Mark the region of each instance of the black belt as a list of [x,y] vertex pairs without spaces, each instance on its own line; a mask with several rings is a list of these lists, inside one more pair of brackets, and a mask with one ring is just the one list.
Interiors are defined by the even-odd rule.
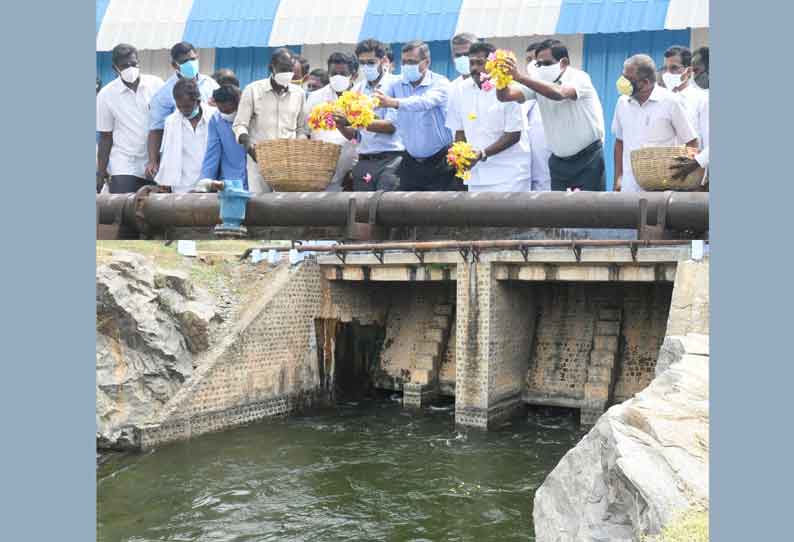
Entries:
[[447,153],[448,153],[449,147],[444,147],[435,154],[425,158],[418,158],[412,157],[416,162],[420,163],[424,163],[433,161],[441,158],[446,157]]
[[561,157],[554,155],[557,158],[564,161],[573,161],[581,158],[601,148],[602,144],[601,139],[595,141],[577,153],[573,155],[565,157]]
[[379,160],[391,158],[402,155],[402,151],[385,151],[380,153],[364,154],[359,154],[359,159],[364,160]]

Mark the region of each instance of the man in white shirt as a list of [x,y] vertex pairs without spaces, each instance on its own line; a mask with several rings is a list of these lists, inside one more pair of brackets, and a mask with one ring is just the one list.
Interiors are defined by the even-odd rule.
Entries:
[[700,129],[700,146],[701,150],[693,159],[686,157],[678,157],[678,163],[673,166],[677,171],[673,178],[684,178],[699,167],[707,170],[703,182],[704,186],[708,181],[709,149],[710,142],[709,119],[709,47],[702,47],[694,52],[692,59],[692,77],[697,87],[703,90],[706,96],[698,113],[698,125]]
[[625,61],[622,75],[618,82],[618,87],[622,95],[618,100],[611,129],[616,137],[614,152],[615,176],[614,191],[637,192],[642,191],[634,177],[630,157],[631,151],[648,146],[672,146],[685,144],[697,149],[697,135],[681,102],[668,90],[656,84],[656,66],[649,56],[642,54],[631,57]]
[[701,117],[704,104],[708,98],[705,91],[692,83],[692,54],[689,48],[681,46],[672,46],[664,52],[664,65],[662,73],[663,86],[672,92],[677,97],[681,99],[682,103],[699,138],[702,139]]
[[479,41],[478,37],[471,33],[461,33],[454,36],[450,41],[455,70],[458,74],[457,78],[451,81],[449,89],[449,98],[451,99],[453,94],[459,91],[460,85],[470,77],[469,60],[469,49],[471,45]]
[[477,152],[471,171],[471,177],[467,183],[469,192],[523,192],[530,190],[531,155],[528,140],[526,115],[519,103],[502,103],[497,99],[495,90],[486,91],[481,88],[480,74],[484,72],[487,57],[497,49],[489,43],[478,42],[471,45],[469,51],[470,77],[461,83],[458,92],[450,95],[445,125],[455,134],[455,141],[468,141]]
[[536,71],[534,75],[519,72],[516,62],[511,59],[506,60],[505,67],[511,74],[515,82],[504,89],[497,91],[498,100],[506,102],[511,101],[523,103],[527,100],[536,99],[541,112],[547,144],[552,153],[548,161],[550,173],[552,190],[564,191],[570,189],[605,191],[605,167],[603,151],[604,127],[603,110],[596,91],[588,74],[571,66],[567,48],[558,40],[550,39],[542,42],[536,51]]
[[109,178],[109,193],[126,193],[135,192],[145,184],[155,184],[145,178],[145,168],[147,161],[147,147],[149,105],[152,98],[164,84],[161,79],[153,75],[139,74],[137,50],[133,45],[119,44],[112,51],[113,70],[120,76],[99,91],[97,97],[97,130],[99,134],[97,153],[97,185],[98,189]]
[[[547,145],[541,112],[536,100],[526,100],[523,105],[526,111],[529,129],[529,139],[531,154],[531,191],[551,191],[551,181],[548,162],[551,156],[551,152]],[[526,48],[527,74],[536,75],[536,56],[537,50],[542,42],[533,42]]]
[[[343,92],[351,89],[358,75],[358,61],[354,56],[339,52],[335,52],[330,55],[327,63],[329,80],[329,84],[309,95],[304,114],[304,122],[307,130],[310,130],[307,121],[312,109],[316,106],[325,102],[335,102]],[[342,191],[344,178],[353,168],[357,161],[357,149],[352,140],[348,140],[339,130],[312,130],[310,135],[311,139],[337,144],[342,146],[341,152],[334,175],[325,191],[331,192]]]
[[155,178],[158,185],[171,187],[172,192],[183,193],[192,190],[201,178],[202,165],[207,146],[209,120],[217,110],[203,101],[197,82],[191,79],[182,78],[174,85],[173,94],[176,110],[165,119],[160,167]]
[[273,192],[271,188],[262,177],[261,172],[254,160],[256,142],[278,139],[308,138],[305,115],[306,95],[302,88],[291,83],[294,69],[293,53],[289,49],[280,48],[273,51],[269,68],[271,77],[250,83],[243,91],[233,125],[233,131],[238,141],[248,152],[250,158],[247,162],[249,190],[254,193]]

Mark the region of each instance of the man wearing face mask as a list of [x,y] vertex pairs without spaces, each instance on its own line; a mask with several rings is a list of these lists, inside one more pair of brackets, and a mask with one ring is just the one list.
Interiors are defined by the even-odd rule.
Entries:
[[[335,102],[343,92],[351,89],[358,74],[358,62],[354,56],[338,52],[334,52],[329,56],[327,65],[329,78],[329,84],[313,93],[308,97],[304,118],[306,122],[311,111],[314,107],[325,102]],[[330,192],[337,192],[342,190],[342,184],[345,177],[355,166],[357,159],[357,150],[355,145],[338,130],[313,130],[310,138],[340,145],[342,148],[335,173],[326,190]],[[306,129],[310,129],[306,123]]]
[[688,116],[679,99],[668,90],[656,84],[656,65],[648,55],[641,54],[630,57],[624,64],[623,73],[617,82],[617,88],[621,95],[617,102],[612,126],[612,130],[616,138],[614,150],[615,178],[614,191],[638,192],[642,190],[635,180],[630,159],[631,151],[647,146],[659,146],[663,147],[685,144],[690,147],[697,148],[697,135],[689,120]]
[[677,173],[672,178],[684,178],[699,167],[706,169],[706,176],[704,176],[703,185],[707,184],[708,180],[709,150],[710,137],[709,128],[709,47],[700,47],[692,56],[692,77],[696,85],[705,92],[705,97],[698,112],[698,125],[700,129],[700,152],[692,158],[684,157],[678,157],[678,163],[673,166]]
[[471,177],[467,184],[469,192],[525,192],[530,190],[531,160],[527,130],[527,117],[520,104],[499,102],[493,90],[483,91],[480,75],[484,72],[488,56],[497,49],[489,43],[475,42],[469,50],[470,78],[462,83],[459,92],[451,94],[447,114],[447,125],[455,134],[455,141],[468,141],[476,151],[471,170]]
[[271,188],[264,180],[258,167],[253,159],[255,146],[257,142],[275,139],[285,139],[306,138],[308,134],[304,114],[306,96],[302,88],[292,83],[294,65],[292,52],[284,47],[273,51],[269,68],[271,74],[268,78],[252,82],[243,89],[238,110],[233,123],[233,130],[238,141],[250,155],[247,166],[249,189],[253,193],[272,192]]
[[158,185],[171,187],[172,192],[183,193],[192,190],[201,178],[202,166],[207,146],[210,118],[218,111],[203,101],[197,82],[191,79],[182,78],[173,86],[173,96],[176,106],[176,111],[167,117],[164,124],[161,164],[155,179]]
[[462,190],[466,187],[455,178],[454,171],[446,162],[446,154],[452,142],[451,132],[446,126],[446,121],[449,80],[429,69],[431,61],[429,48],[426,43],[418,40],[405,43],[401,51],[402,77],[383,92],[375,90],[374,96],[379,99],[382,107],[396,109],[397,113],[394,124],[406,151],[400,170],[400,191],[431,191]]
[[202,101],[206,102],[210,100],[213,91],[219,87],[218,83],[210,77],[199,73],[199,61],[198,54],[194,46],[187,42],[181,42],[174,45],[170,50],[171,64],[175,71],[153,98],[150,105],[148,142],[147,143],[149,160],[146,166],[146,177],[154,178],[159,168],[160,160],[160,150],[162,142],[165,119],[176,110],[173,96],[173,88],[180,79],[187,79],[195,81],[199,89]]
[[542,42],[536,50],[536,68],[533,74],[522,74],[513,59],[506,59],[505,68],[513,75],[514,83],[496,93],[500,101],[517,101],[521,103],[527,100],[536,99],[541,112],[547,144],[552,154],[548,160],[552,190],[563,191],[570,189],[593,191],[604,191],[606,186],[603,149],[604,129],[603,109],[596,91],[588,74],[571,66],[567,48],[558,40],[550,39]]
[[662,74],[663,86],[680,98],[699,137],[702,137],[702,131],[699,120],[699,116],[707,97],[704,91],[692,83],[692,69],[691,65],[692,55],[690,49],[682,46],[672,46],[664,54],[664,69]]
[[[398,170],[402,162],[404,149],[395,129],[396,109],[375,108],[376,119],[365,129],[354,130],[348,126],[346,119],[337,119],[338,129],[347,139],[358,139],[358,161],[352,171],[354,191],[396,190],[399,186]],[[368,39],[357,44],[355,53],[365,80],[355,85],[354,90],[370,97],[376,91],[383,91],[389,88],[397,78],[384,71],[384,65],[386,48],[384,44],[374,39]]]
[[311,93],[324,87],[329,84],[328,75],[327,71],[318,67],[310,72],[304,85],[307,96]]
[[[551,181],[548,162],[551,156],[551,152],[547,145],[541,112],[536,99],[525,100],[524,105],[528,122],[529,138],[531,154],[531,191],[551,191]],[[536,54],[541,42],[533,42],[526,48],[527,73],[531,76],[537,76]]]
[[213,99],[218,111],[209,119],[207,145],[202,166],[201,178],[215,180],[242,180],[244,188],[248,190],[247,171],[246,164],[247,160],[246,151],[237,141],[232,129],[232,124],[239,105],[241,91],[234,85],[224,85],[213,92]]
[[147,160],[146,144],[148,131],[148,115],[150,103],[153,97],[163,86],[163,81],[155,76],[140,73],[136,47],[126,44],[118,44],[112,51],[113,69],[119,76],[99,91],[97,97],[97,130],[99,137],[97,152],[97,191],[101,190],[104,183],[109,178],[109,193],[126,193],[135,192],[144,185],[153,183],[145,178],[145,168]]
[[452,36],[451,45],[452,53],[455,69],[458,74],[457,78],[450,82],[449,95],[448,100],[452,100],[454,95],[460,93],[461,84],[470,77],[469,54],[469,49],[473,43],[478,41],[477,36],[471,33],[463,33]]

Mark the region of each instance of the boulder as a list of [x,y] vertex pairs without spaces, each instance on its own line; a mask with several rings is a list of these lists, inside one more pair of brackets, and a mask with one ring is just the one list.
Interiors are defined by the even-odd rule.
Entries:
[[662,528],[681,513],[692,507],[708,507],[709,431],[708,379],[708,336],[687,336],[666,339],[659,361],[667,364],[647,388],[628,401],[610,408],[576,447],[567,453],[536,492],[533,514],[537,542],[633,542],[645,535],[658,535]]
[[142,255],[124,252],[114,254],[111,262],[97,269],[96,305],[97,309],[96,372],[97,398],[97,448],[125,448],[134,446],[135,427],[154,416],[192,374],[196,355],[209,347],[212,331],[217,321],[215,307],[207,294],[193,286],[186,274],[158,269]]

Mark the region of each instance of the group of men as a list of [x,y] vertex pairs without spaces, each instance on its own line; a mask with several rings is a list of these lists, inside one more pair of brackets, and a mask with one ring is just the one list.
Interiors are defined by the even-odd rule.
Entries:
[[[431,69],[430,49],[423,41],[411,41],[401,46],[401,75],[392,74],[393,61],[388,46],[372,38],[357,43],[354,55],[338,52],[329,56],[326,70],[311,70],[307,61],[285,48],[273,50],[267,78],[252,82],[242,90],[233,71],[223,68],[210,77],[199,72],[198,52],[190,43],[180,42],[170,50],[174,74],[166,81],[139,72],[137,49],[130,45],[118,44],[112,51],[113,68],[118,76],[97,94],[97,188],[114,193],[133,192],[146,185],[168,186],[172,192],[190,192],[211,179],[239,179],[254,194],[271,191],[256,162],[255,144],[272,139],[310,138],[341,145],[340,158],[327,190],[484,191],[605,190],[604,117],[600,99],[587,73],[572,66],[566,45],[551,39],[529,45],[526,52],[526,70],[510,58],[503,62],[514,83],[497,91],[486,75],[485,64],[497,48],[469,33],[453,37],[451,47],[458,78],[452,81]],[[640,191],[632,173],[630,152],[644,146],[686,145],[693,148],[693,158],[680,158],[676,175],[682,176],[708,164],[708,47],[693,53],[685,47],[671,47],[665,54],[665,68],[658,70],[649,55],[634,55],[627,60],[617,86],[620,94],[611,128],[616,138],[614,190]],[[345,117],[335,116],[335,130],[312,130],[306,119],[315,105],[333,101],[348,89],[379,99],[375,121],[364,129],[353,129]],[[445,158],[453,141],[468,141],[475,151],[469,182],[463,184]]]

